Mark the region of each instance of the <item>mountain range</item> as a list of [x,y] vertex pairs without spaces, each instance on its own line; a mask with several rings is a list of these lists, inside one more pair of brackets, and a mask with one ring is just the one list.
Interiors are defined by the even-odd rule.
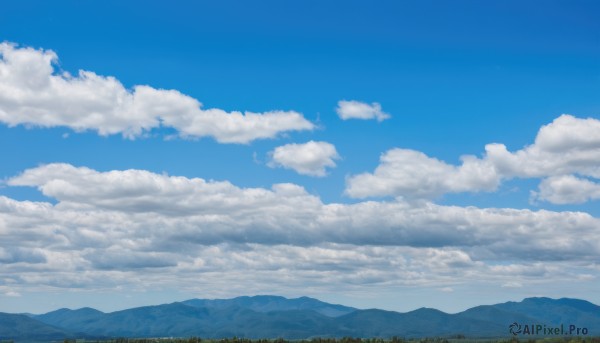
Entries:
[[323,302],[313,298],[303,297],[292,299],[267,295],[226,299],[194,299],[162,305],[140,307],[107,313],[91,308],[69,309],[65,308],[38,315],[0,313],[0,340],[12,339],[16,342],[38,342],[61,341],[66,338],[77,338],[98,339],[114,337],[195,337],[212,338],[230,337],[299,339],[317,337],[390,337],[395,336],[407,338],[463,336],[477,338],[510,337],[509,325],[515,322],[523,325],[540,324],[548,326],[573,325],[587,328],[589,337],[600,333],[593,331],[600,327],[600,307],[584,300],[574,299],[527,298],[520,302],[512,302],[474,307],[460,313],[452,314],[429,308],[423,308],[404,313],[374,309],[360,309]]

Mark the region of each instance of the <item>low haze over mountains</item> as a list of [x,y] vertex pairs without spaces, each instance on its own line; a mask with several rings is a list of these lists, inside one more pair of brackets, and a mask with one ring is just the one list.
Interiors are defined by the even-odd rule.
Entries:
[[462,335],[469,337],[506,337],[510,335],[508,328],[514,321],[524,325],[539,324],[559,326],[572,324],[590,329],[588,335],[599,335],[595,330],[600,327],[600,307],[584,300],[573,299],[527,298],[522,301],[478,306],[456,314],[449,314],[434,309],[424,308],[405,313],[372,309],[362,310],[344,306],[331,304],[307,297],[288,299],[277,296],[255,296],[213,300],[194,299],[162,305],[141,307],[107,313],[90,308],[62,309],[39,315],[29,315],[0,313],[0,339],[13,339],[17,341],[38,341],[61,340],[65,338],[148,337],[183,337],[196,336],[210,338],[231,337],[300,339],[314,337],[389,337],[396,336],[405,338]]

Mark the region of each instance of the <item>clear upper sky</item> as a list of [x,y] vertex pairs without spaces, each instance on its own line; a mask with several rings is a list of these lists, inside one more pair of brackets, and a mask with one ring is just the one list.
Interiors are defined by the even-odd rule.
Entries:
[[517,300],[527,296],[580,297],[599,304],[600,244],[600,2],[594,1],[92,1],[22,1],[2,3],[0,14],[0,122],[0,312],[41,312],[58,308],[91,306],[106,311],[186,299],[260,294],[305,295],[349,305],[405,311],[424,306],[454,312],[478,304]]

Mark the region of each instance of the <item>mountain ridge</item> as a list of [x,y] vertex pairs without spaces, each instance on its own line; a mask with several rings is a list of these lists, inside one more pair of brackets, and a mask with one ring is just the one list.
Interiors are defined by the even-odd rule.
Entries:
[[[512,301],[491,305],[479,305],[457,313],[448,313],[432,308],[424,307],[403,313],[378,309],[359,309],[337,304],[330,304],[310,297],[288,298],[278,296],[261,295],[240,297],[229,299],[192,299],[166,304],[131,308],[107,313],[88,307],[73,310],[64,308],[42,314],[30,316],[0,313],[5,319],[0,319],[0,338],[11,337],[16,341],[44,341],[27,335],[34,326],[55,338],[88,337],[191,337],[216,338],[229,337],[298,339],[316,337],[390,337],[395,336],[409,338],[462,336],[480,338],[509,337],[508,326],[514,322],[525,324],[541,323],[551,325],[562,323],[568,325],[573,323],[590,329],[590,335],[600,333],[591,331],[600,327],[600,306],[581,299],[566,298],[554,299],[542,297],[526,298],[519,302]],[[11,320],[19,322],[19,325],[10,324]]]

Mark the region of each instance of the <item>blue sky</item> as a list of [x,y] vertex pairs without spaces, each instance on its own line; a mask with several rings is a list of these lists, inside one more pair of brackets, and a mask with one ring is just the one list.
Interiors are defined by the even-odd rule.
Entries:
[[[594,1],[377,1],[283,1],[157,2],[23,1],[4,5],[0,17],[0,173],[0,250],[0,312],[41,312],[61,307],[93,306],[105,311],[197,297],[208,298],[256,294],[307,295],[355,306],[405,311],[424,306],[455,312],[476,304],[515,300],[534,295],[581,297],[598,303],[600,217],[600,43],[599,4]],[[252,286],[236,283],[242,277]]]

